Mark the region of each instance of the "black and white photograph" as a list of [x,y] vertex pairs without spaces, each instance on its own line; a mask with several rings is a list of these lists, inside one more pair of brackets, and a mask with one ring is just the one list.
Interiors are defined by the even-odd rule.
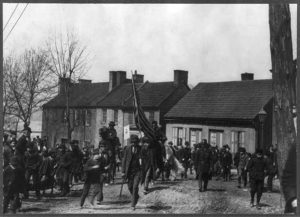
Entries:
[[225,214],[298,214],[297,199],[297,166],[299,162],[299,128],[297,133],[297,100],[296,93],[299,86],[297,75],[297,4],[288,3],[264,4],[230,3],[225,4],[141,3],[30,3],[2,3],[2,19],[3,57],[2,61],[3,93],[2,127],[3,131],[2,161],[3,193],[2,208],[4,215],[13,214]]

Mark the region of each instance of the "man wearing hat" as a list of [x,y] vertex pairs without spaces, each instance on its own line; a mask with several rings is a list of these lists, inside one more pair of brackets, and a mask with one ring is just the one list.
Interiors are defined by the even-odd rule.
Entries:
[[194,167],[195,167],[196,175],[197,180],[198,178],[199,192],[206,191],[207,189],[209,179],[209,175],[212,170],[213,164],[212,159],[212,155],[210,150],[206,144],[204,143],[200,143],[198,149],[196,149]]
[[103,144],[100,144],[98,154],[99,155],[98,158],[99,171],[100,183],[100,191],[97,198],[97,204],[100,205],[104,198],[103,195],[103,187],[105,179],[108,175],[107,174],[110,167],[111,166],[109,161],[107,152]]
[[142,169],[142,173],[141,184],[144,184],[144,194],[147,194],[149,191],[149,183],[153,177],[153,167],[151,163],[151,159],[153,158],[153,153],[151,149],[149,148],[150,144],[150,139],[146,136],[141,139],[142,146],[141,151],[142,164],[143,168]]
[[162,176],[162,181],[164,181],[164,160],[166,156],[166,154],[164,146],[164,142],[167,140],[163,132],[162,131],[161,127],[159,127],[157,121],[153,121],[152,123],[152,127],[155,135],[155,141],[153,141],[153,150],[155,153],[155,161],[156,161],[154,169],[156,170],[154,175],[154,179],[160,178],[159,177],[161,174]]
[[230,177],[231,173],[230,173],[232,162],[232,154],[230,153],[230,149],[227,143],[226,145],[224,145],[222,149],[223,149],[221,153],[221,163],[223,170],[223,175],[224,181],[230,181]]
[[24,188],[23,190],[24,184],[23,186],[24,179],[22,171],[23,169],[20,164],[18,158],[15,154],[11,159],[9,165],[4,168],[3,175],[3,197],[4,195],[3,204],[3,211],[4,213],[8,212],[8,207],[10,202],[12,201],[11,205],[11,209],[13,213],[17,213],[16,212],[21,206],[21,202],[19,194],[21,192],[23,192]]
[[60,174],[62,183],[62,189],[61,196],[66,196],[70,191],[69,180],[71,171],[72,161],[73,159],[71,150],[68,149],[63,145],[60,146],[62,154],[59,161],[58,166],[59,167],[58,170],[60,170]]
[[255,155],[250,159],[248,164],[247,167],[247,171],[249,171],[250,185],[250,194],[251,198],[250,205],[252,207],[254,207],[254,198],[256,193],[257,199],[257,204],[256,202],[257,210],[261,208],[260,204],[260,200],[262,196],[263,192],[264,180],[265,176],[265,172],[267,169],[267,164],[263,156],[263,152],[261,149],[257,149]]
[[123,157],[122,162],[122,177],[126,180],[127,178],[128,182],[128,188],[132,196],[131,206],[134,211],[135,207],[138,201],[139,195],[138,196],[140,177],[141,177],[142,163],[141,152],[141,148],[139,145],[139,139],[137,135],[131,135],[130,138],[130,145],[129,145],[125,148]]
[[119,138],[117,136],[117,132],[115,128],[114,129],[115,123],[116,122],[111,121],[109,124],[108,130],[109,132],[109,139],[111,143],[110,151],[108,152],[109,154],[110,161],[111,166],[109,170],[110,179],[111,184],[114,183],[114,179],[116,170],[116,159],[117,151],[121,145],[120,144]]
[[33,187],[36,193],[36,196],[39,200],[40,196],[40,189],[39,172],[39,168],[42,162],[42,159],[39,154],[38,151],[36,144],[33,143],[35,142],[29,142],[28,148],[27,148],[25,164],[26,170],[25,175],[26,185],[25,198],[28,198],[29,194],[29,190],[31,189],[30,182],[31,175],[33,178]]
[[239,150],[239,158],[237,167],[238,171],[238,188],[241,188],[242,179],[243,181],[243,186],[246,187],[247,185],[247,173],[246,171],[249,158],[246,152],[246,149],[242,147],[240,147]]
[[80,203],[81,208],[83,207],[85,200],[88,195],[91,195],[90,201],[89,201],[91,206],[93,206],[95,197],[99,194],[100,190],[100,175],[99,177],[100,170],[100,166],[98,162],[99,156],[99,149],[94,149],[93,152],[93,156],[88,160],[84,166],[84,171],[86,175],[85,184],[84,182],[83,190]]

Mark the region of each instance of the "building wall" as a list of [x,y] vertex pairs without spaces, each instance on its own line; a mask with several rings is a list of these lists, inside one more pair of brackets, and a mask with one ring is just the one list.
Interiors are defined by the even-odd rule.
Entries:
[[[47,136],[49,144],[52,148],[56,144],[60,144],[62,139],[67,139],[67,124],[62,121],[63,109],[44,109],[43,111],[42,132],[42,136]],[[97,115],[98,110],[94,109],[90,109],[91,113],[91,119],[90,126],[86,126],[82,125],[78,126],[74,126],[74,130],[72,131],[71,138],[73,140],[78,140],[80,145],[82,146],[86,143],[91,145],[98,144],[99,139],[97,139],[98,133],[98,119],[99,115]]]
[[168,140],[172,141],[173,137],[173,128],[176,127],[182,127],[186,133],[185,134],[185,139],[183,139],[183,144],[186,140],[190,142],[190,129],[194,128],[199,129],[203,130],[202,131],[201,139],[207,139],[209,142],[209,130],[217,130],[224,131],[223,134],[222,141],[222,145],[228,144],[231,148],[231,132],[234,131],[240,131],[245,132],[245,139],[244,137],[245,143],[245,147],[247,151],[248,152],[252,153],[255,151],[256,137],[256,133],[254,128],[239,127],[219,126],[211,126],[203,125],[191,124],[171,123],[167,123],[166,128],[166,135],[168,139]]
[[[103,109],[98,108],[96,109],[91,109],[91,121],[90,126],[75,126],[72,135],[72,140],[78,140],[82,147],[85,143],[97,147],[100,140],[99,129],[104,126],[108,127],[109,122],[114,120],[114,109],[107,109],[107,119],[105,122],[103,119]],[[44,109],[42,117],[43,118],[42,125],[42,136],[47,136],[49,144],[52,148],[56,144],[60,144],[62,139],[67,139],[67,124],[62,122],[63,109]],[[124,140],[124,126],[129,125],[129,112],[124,112],[118,108],[118,120],[115,127],[118,136],[122,145],[126,143]],[[154,111],[154,118],[159,124],[160,115],[159,111]],[[146,117],[149,118],[149,111],[146,112]]]

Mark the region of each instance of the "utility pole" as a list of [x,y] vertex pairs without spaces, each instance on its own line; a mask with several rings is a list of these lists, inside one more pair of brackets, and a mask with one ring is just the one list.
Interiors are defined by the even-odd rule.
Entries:
[[276,129],[278,156],[278,167],[280,179],[287,157],[288,151],[291,145],[296,143],[296,133],[293,118],[293,107],[295,103],[296,68],[293,59],[293,55],[291,33],[290,12],[288,4],[270,4],[269,7],[270,40],[270,43],[272,66],[273,90],[274,98],[274,106],[275,118],[274,122]]

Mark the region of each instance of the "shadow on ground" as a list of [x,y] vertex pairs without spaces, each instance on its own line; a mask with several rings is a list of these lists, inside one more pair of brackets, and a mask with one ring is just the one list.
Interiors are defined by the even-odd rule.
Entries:
[[152,206],[150,206],[146,207],[146,208],[157,211],[164,210],[169,210],[173,207],[171,206],[157,205],[156,206],[154,205]]
[[147,193],[150,193],[154,191],[167,189],[170,187],[168,186],[157,186],[155,187],[149,188],[149,192]]
[[24,208],[19,211],[24,212],[40,212],[38,213],[43,212],[47,212],[51,210],[47,208],[45,208],[31,207],[29,208]]

